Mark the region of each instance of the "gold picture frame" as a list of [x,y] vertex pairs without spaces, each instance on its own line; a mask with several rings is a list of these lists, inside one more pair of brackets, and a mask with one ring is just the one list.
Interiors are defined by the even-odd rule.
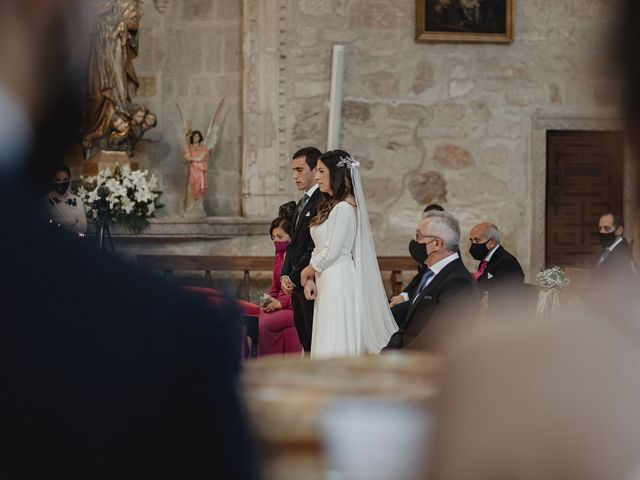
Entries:
[[514,0],[416,0],[416,42],[459,42],[482,43],[509,43],[513,42]]

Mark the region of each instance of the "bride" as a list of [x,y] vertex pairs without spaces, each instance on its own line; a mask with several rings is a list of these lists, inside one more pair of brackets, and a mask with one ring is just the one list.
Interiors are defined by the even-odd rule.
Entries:
[[315,178],[324,199],[319,206],[316,215],[310,222],[311,234],[315,244],[310,263],[301,273],[301,282],[304,286],[305,296],[310,300],[315,300],[311,354],[313,358],[361,355],[367,353],[379,353],[397,328],[389,307],[379,271],[358,169],[359,164],[346,151],[334,150],[324,153],[318,160]]

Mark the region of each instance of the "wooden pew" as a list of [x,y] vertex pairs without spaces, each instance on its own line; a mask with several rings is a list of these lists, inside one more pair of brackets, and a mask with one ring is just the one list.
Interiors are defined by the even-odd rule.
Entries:
[[[204,271],[205,283],[212,284],[211,272],[234,271],[244,272],[241,287],[244,299],[249,299],[250,273],[258,271],[272,271],[274,260],[273,256],[199,256],[177,255],[138,255],[137,260],[140,267],[153,271],[163,271],[166,277],[177,271]],[[379,266],[381,271],[391,272],[390,279],[393,295],[399,294],[402,289],[403,280],[402,271],[417,272],[417,263],[409,257],[384,256],[386,257],[378,257]]]

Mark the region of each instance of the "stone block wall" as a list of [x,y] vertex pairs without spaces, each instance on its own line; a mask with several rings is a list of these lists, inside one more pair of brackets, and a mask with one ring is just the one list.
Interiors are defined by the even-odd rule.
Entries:
[[140,31],[140,50],[135,65],[142,84],[136,101],[144,104],[158,114],[159,125],[142,144],[141,158],[147,159],[143,167],[160,174],[164,208],[157,213],[162,217],[173,217],[181,214],[186,178],[186,166],[182,164],[180,149],[184,138],[176,103],[180,104],[193,128],[205,133],[212,114],[221,98],[225,97],[225,119],[220,141],[209,163],[209,193],[204,205],[208,216],[236,216],[241,214],[242,96],[242,61],[241,2],[234,0],[156,0],[145,2]]

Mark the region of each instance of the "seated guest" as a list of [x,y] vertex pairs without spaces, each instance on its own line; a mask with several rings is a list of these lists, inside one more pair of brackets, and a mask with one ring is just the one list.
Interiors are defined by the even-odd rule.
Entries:
[[470,245],[469,252],[474,259],[480,262],[477,271],[472,274],[478,285],[480,292],[488,292],[490,303],[493,297],[503,295],[508,290],[512,292],[524,285],[524,273],[517,259],[500,245],[500,234],[496,225],[484,222],[474,226],[470,232]]
[[599,233],[599,240],[602,247],[602,251],[598,255],[592,271],[592,284],[608,279],[624,278],[632,274],[632,259],[631,248],[623,236],[624,228],[622,216],[608,212],[604,214],[600,217],[598,225]]
[[[398,295],[391,298],[390,303],[392,313],[396,322],[401,329],[402,325],[407,316],[409,304],[405,302],[412,298],[416,288],[419,284],[426,269],[421,263],[418,267],[418,272],[412,279],[404,290]],[[428,204],[423,211],[423,215],[430,211],[445,211],[444,208],[437,204]]]
[[56,169],[48,198],[49,218],[51,222],[75,233],[84,234],[87,229],[87,220],[84,205],[82,200],[79,196],[72,194],[70,186],[71,176],[69,167],[61,163]]
[[271,288],[261,309],[258,322],[259,326],[259,332],[258,355],[283,354],[293,352],[300,352],[302,349],[295,326],[291,296],[285,293],[281,289],[280,277],[286,251],[290,241],[290,233],[291,221],[296,208],[296,203],[292,201],[280,207],[279,216],[271,223],[270,235],[275,247],[275,256]]
[[416,232],[415,240],[411,241],[409,248],[411,256],[419,263],[425,265],[423,275],[410,300],[407,315],[402,327],[390,340],[388,348],[432,349],[437,348],[442,335],[447,331],[457,326],[458,322],[473,315],[471,308],[478,308],[478,298],[476,284],[462,262],[458,253],[460,230],[458,221],[449,212],[431,211],[424,214]]

